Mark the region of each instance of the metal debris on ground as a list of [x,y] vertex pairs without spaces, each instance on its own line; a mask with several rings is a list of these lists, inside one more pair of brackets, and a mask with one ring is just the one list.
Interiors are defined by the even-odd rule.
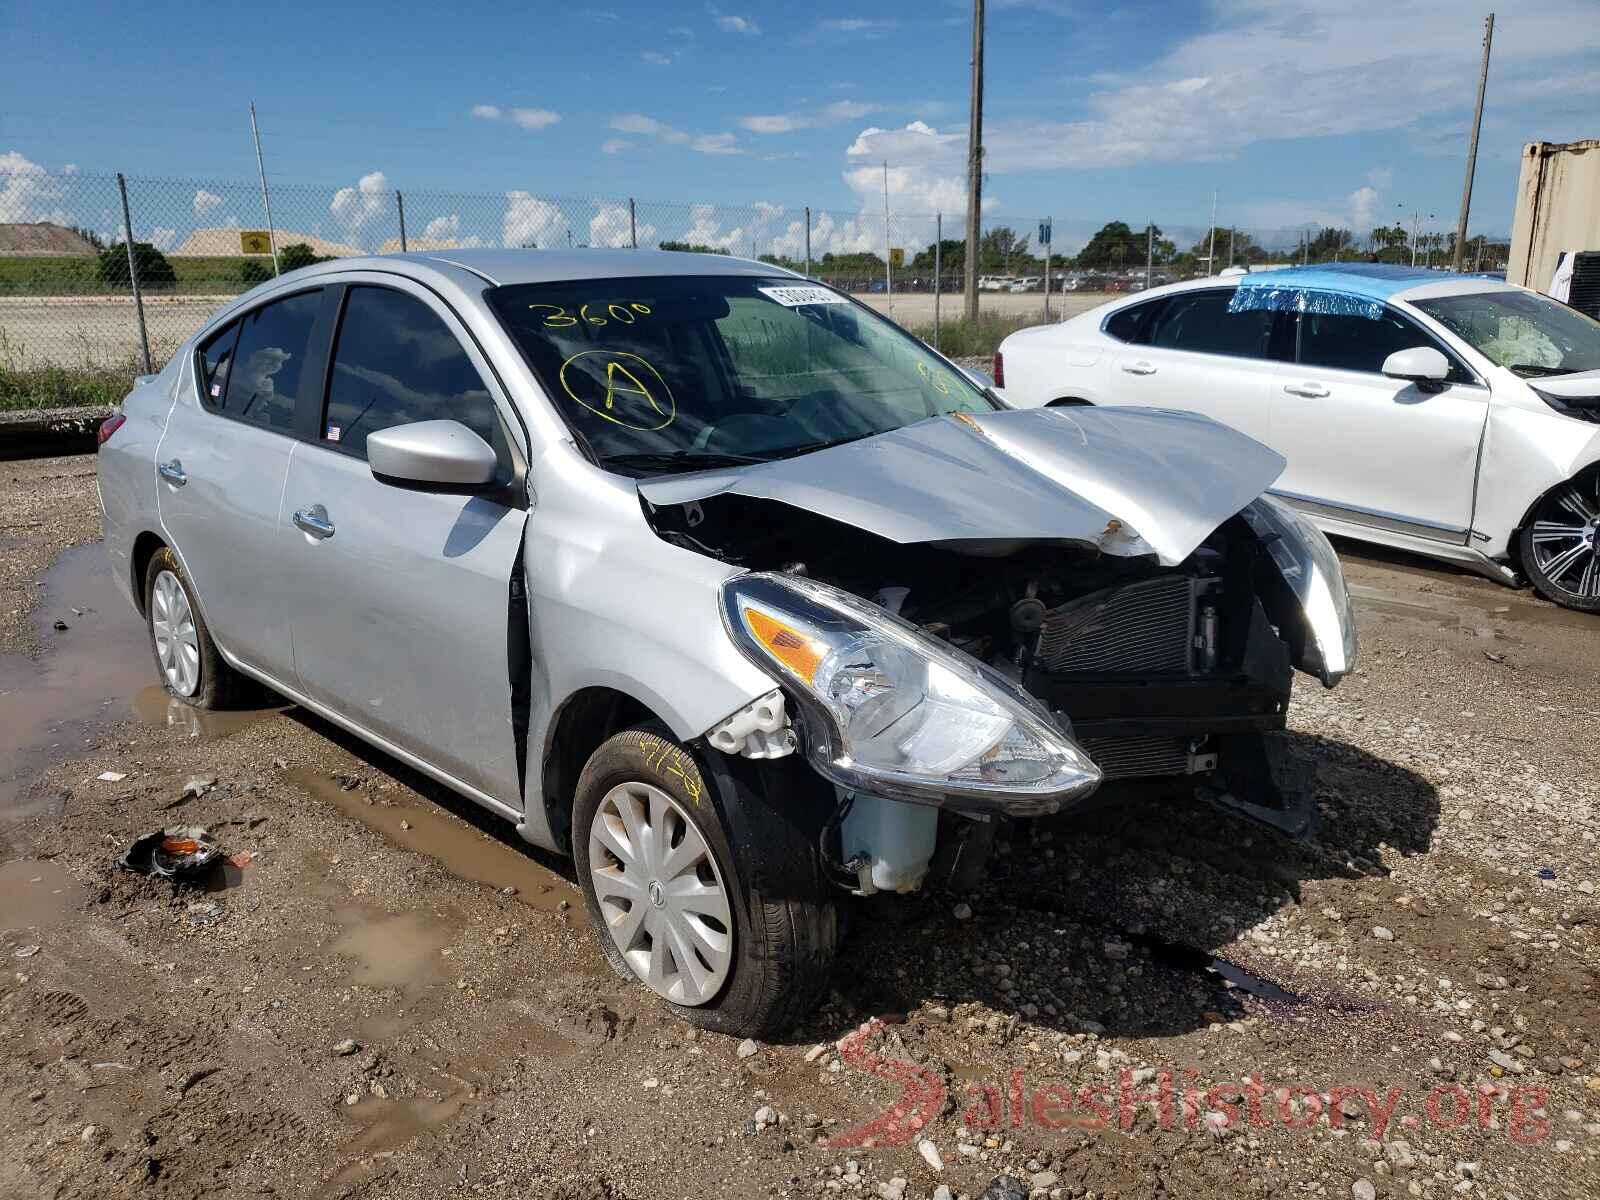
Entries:
[[171,877],[190,875],[206,867],[220,855],[221,848],[216,838],[205,828],[198,826],[172,826],[140,838],[127,849],[119,860],[122,866],[141,874]]

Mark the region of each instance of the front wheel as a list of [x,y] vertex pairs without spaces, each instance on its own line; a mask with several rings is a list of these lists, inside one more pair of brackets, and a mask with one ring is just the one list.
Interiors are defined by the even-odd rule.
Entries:
[[825,991],[838,940],[837,912],[824,890],[814,830],[803,805],[778,807],[749,781],[728,772],[703,773],[692,752],[652,729],[639,728],[613,735],[590,758],[577,782],[572,829],[578,880],[601,948],[615,972],[650,988],[681,1016],[706,1029],[738,1036],[770,1035],[790,1028],[809,1012]]
[[240,694],[245,681],[224,661],[210,634],[181,563],[171,548],[161,547],[152,557],[145,572],[145,609],[152,648],[161,681],[168,693],[199,709],[227,708]]
[[1520,533],[1519,542],[1523,568],[1536,589],[1550,601],[1579,611],[1600,613],[1600,468],[1594,468],[1552,489],[1538,502],[1532,518]]

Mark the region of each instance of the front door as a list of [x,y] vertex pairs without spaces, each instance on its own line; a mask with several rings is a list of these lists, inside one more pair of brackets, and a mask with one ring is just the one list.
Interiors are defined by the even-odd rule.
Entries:
[[[1455,357],[1416,324],[1388,307],[1379,317],[1307,310],[1299,318],[1298,361],[1280,366],[1272,390],[1271,444],[1288,458],[1288,467],[1273,488],[1324,515],[1359,524],[1464,545],[1472,520],[1479,447],[1490,394]],[[1382,363],[1392,352],[1419,346],[1437,348],[1451,363],[1451,376],[1442,389],[1432,390],[1382,375]],[[1339,304],[1311,299],[1306,308],[1337,310]]]
[[[289,469],[279,530],[296,595],[292,644],[299,681],[307,696],[500,802],[521,808],[508,653],[512,576],[521,548],[525,511],[511,497],[516,470],[507,421],[485,381],[492,378],[454,316],[420,287],[392,279],[382,286],[359,284],[346,288],[316,439],[300,446]],[[501,457],[500,492],[475,495],[380,482],[367,467],[365,442],[370,432],[439,417],[459,420],[485,438]]]

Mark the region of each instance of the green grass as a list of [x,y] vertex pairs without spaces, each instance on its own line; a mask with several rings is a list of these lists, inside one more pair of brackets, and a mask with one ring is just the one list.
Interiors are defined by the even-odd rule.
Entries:
[[[961,318],[942,321],[939,330],[938,349],[944,356],[955,358],[992,356],[1004,338],[1015,331],[1041,324],[1044,320],[1041,312],[1003,316],[980,314],[976,322]],[[910,332],[930,345],[934,345],[934,330],[932,324],[911,327]]]
[[[128,289],[102,283],[96,276],[97,258],[90,256],[48,256],[44,257],[0,257],[0,295],[107,295],[126,294]],[[150,289],[153,295],[163,292],[237,293],[246,287],[240,280],[240,268],[245,259],[234,256],[168,257],[177,279],[176,284]]]
[[134,375],[140,371],[139,365],[131,363],[125,368],[75,369],[56,367],[17,370],[0,364],[0,412],[22,411],[57,408],[102,406],[115,407],[131,388]]

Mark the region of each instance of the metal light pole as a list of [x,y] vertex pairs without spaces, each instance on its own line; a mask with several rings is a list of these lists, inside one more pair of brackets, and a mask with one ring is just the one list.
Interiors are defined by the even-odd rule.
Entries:
[[936,234],[934,246],[934,322],[933,329],[934,337],[933,346],[936,351],[939,347],[939,342],[941,315],[941,302],[942,286],[941,282],[942,224],[942,213],[937,213],[936,218]]
[[137,260],[125,180],[121,172],[116,175],[120,195],[124,227],[125,247],[127,255],[131,287],[136,313],[145,373],[152,374],[153,369],[141,292]]
[[805,232],[805,269],[804,273],[807,277],[811,277],[811,216],[809,206],[805,206],[804,212]]
[[1456,272],[1462,271],[1471,197],[1474,183],[1475,165],[1481,126],[1494,23],[1494,14],[1490,12],[1485,21],[1482,60],[1476,98],[1475,114],[1469,144],[1464,185],[1456,232],[1452,268]]
[[1215,275],[1215,245],[1217,193],[1214,188],[1211,213],[1208,255],[1208,265],[1207,276]]
[[965,312],[968,320],[976,321],[978,314],[978,262],[981,233],[980,209],[981,204],[983,63],[984,12],[985,0],[973,0],[973,43],[971,65],[971,89],[969,123],[968,188],[966,222],[966,251],[964,267]]
[[1153,256],[1153,223],[1147,223],[1147,256],[1145,276],[1145,286],[1146,290],[1150,289],[1152,282]]
[[275,230],[270,205],[270,198],[265,174],[255,106],[252,100],[250,106],[250,115],[252,132],[257,160],[265,214],[268,227],[269,243],[274,264],[274,275],[281,273],[275,239]]
[[[886,159],[883,163],[883,186],[885,229],[885,267],[886,297],[892,297],[892,256],[888,174],[888,167]],[[892,302],[890,308],[892,312]]]
[[408,253],[408,244],[403,201],[403,195],[398,189],[395,194],[396,198],[401,253]]

